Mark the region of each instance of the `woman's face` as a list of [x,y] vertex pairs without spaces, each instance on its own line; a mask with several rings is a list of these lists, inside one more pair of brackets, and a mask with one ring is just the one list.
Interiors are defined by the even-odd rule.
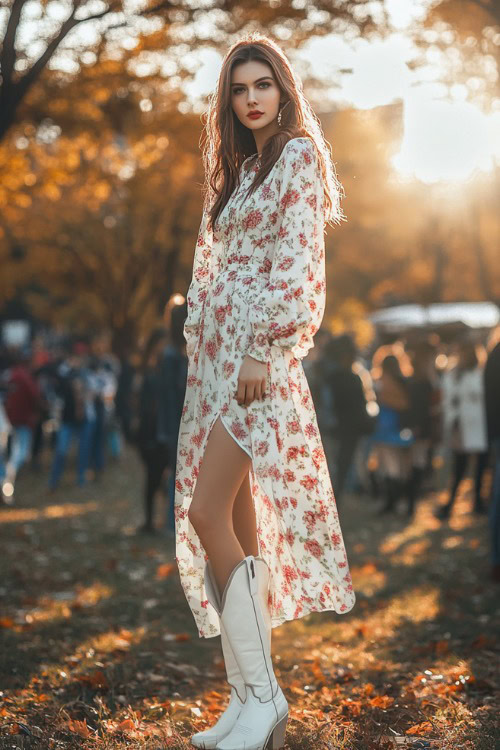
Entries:
[[[275,127],[280,105],[280,91],[271,69],[267,64],[259,61],[249,61],[236,65],[233,69],[231,75],[231,101],[234,112],[243,125],[253,131],[260,130],[273,123]],[[247,115],[256,109],[262,114],[254,119]]]

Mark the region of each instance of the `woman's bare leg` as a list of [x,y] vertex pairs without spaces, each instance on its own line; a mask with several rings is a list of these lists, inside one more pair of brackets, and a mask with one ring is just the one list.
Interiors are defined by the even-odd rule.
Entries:
[[236,496],[233,508],[233,525],[235,533],[246,557],[250,555],[259,556],[259,549],[257,535],[255,511],[251,492],[250,479],[248,472],[243,480]]
[[234,568],[245,556],[245,552],[235,533],[233,525],[233,508],[237,494],[250,467],[251,459],[229,434],[218,417],[209,435],[197,479],[194,493],[188,513],[189,518],[210,560],[219,590],[223,592],[230,574]]

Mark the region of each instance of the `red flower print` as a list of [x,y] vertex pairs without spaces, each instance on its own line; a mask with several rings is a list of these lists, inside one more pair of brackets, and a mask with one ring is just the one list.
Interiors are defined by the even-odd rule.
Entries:
[[306,511],[303,515],[303,520],[309,532],[311,532],[314,528],[316,524],[317,519],[315,514],[311,511]]
[[306,201],[313,210],[316,210],[317,203],[317,199],[316,195],[309,195],[306,197]]
[[205,417],[210,414],[212,413],[212,408],[211,406],[207,401],[205,397],[202,402],[202,407],[201,405],[202,411],[202,415]]
[[287,483],[291,483],[297,480],[294,472],[290,469],[285,469],[284,473],[283,474],[284,478]]
[[246,436],[246,431],[238,420],[234,420],[231,425],[231,429],[235,438],[240,441],[243,441]]
[[306,426],[305,431],[307,436],[310,437],[315,437],[317,433],[317,429],[316,428],[312,423],[308,423]]
[[303,479],[299,482],[303,487],[309,491],[313,489],[318,483],[318,479],[310,476],[311,475],[305,475]]
[[205,351],[208,356],[212,362],[215,360],[216,352],[217,354],[217,349],[216,342],[214,337],[212,337],[206,342],[205,347]]
[[300,195],[298,191],[293,189],[290,189],[284,194],[280,202],[280,207],[282,211],[283,211],[292,206],[296,204],[300,198]]
[[290,269],[294,264],[295,260],[293,257],[289,256],[285,257],[279,264],[279,270],[282,271],[286,271]]
[[284,565],[283,568],[283,573],[288,584],[289,584],[293,581],[298,579],[298,575],[296,571],[289,565]]
[[319,559],[322,555],[322,548],[316,540],[307,540],[304,545],[308,552],[309,552],[315,557]]
[[249,213],[244,220],[244,226],[245,230],[252,229],[256,228],[262,220],[263,216],[260,210],[256,210]]

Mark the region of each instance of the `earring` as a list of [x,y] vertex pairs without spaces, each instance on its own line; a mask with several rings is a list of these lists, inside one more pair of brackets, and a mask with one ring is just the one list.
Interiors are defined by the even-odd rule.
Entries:
[[277,121],[278,127],[281,127],[282,117],[282,113],[285,107],[287,106],[288,102],[289,101],[285,102],[279,111]]

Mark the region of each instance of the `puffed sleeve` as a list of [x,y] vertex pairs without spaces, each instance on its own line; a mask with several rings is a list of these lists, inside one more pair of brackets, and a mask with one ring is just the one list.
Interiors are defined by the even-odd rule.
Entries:
[[213,246],[213,233],[208,227],[208,211],[204,210],[199,228],[194,257],[192,278],[186,297],[188,309],[183,331],[186,342],[186,353],[189,358],[194,350],[198,335],[200,321],[204,303],[207,296],[211,275],[212,252]]
[[312,141],[306,137],[291,140],[285,147],[278,198],[279,226],[269,279],[250,307],[250,319],[253,337],[247,353],[258,361],[269,362],[271,345],[292,351],[294,357],[302,359],[313,345],[313,336],[319,328],[324,314],[326,295],[324,238],[323,182],[318,155]]

